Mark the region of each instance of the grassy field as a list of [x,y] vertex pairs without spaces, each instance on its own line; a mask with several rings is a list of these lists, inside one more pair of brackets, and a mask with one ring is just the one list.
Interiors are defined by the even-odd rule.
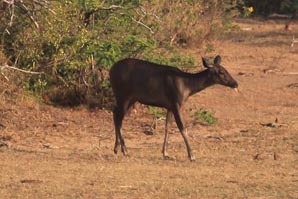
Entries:
[[[164,133],[164,119],[157,122],[157,131],[151,132],[150,126],[154,117],[148,114],[146,108],[140,105],[126,117],[123,126],[123,133],[130,156],[113,155],[114,135],[112,113],[106,110],[89,111],[82,107],[73,109],[53,107],[41,104],[21,94],[15,94],[8,89],[1,91],[0,110],[0,198],[115,198],[267,198],[298,198],[298,55],[298,45],[291,46],[292,36],[298,34],[298,25],[293,23],[292,32],[283,32],[284,23],[276,21],[263,21],[247,20],[235,22],[243,30],[225,36],[214,42],[215,50],[214,55],[218,54],[222,55],[222,65],[226,67],[238,82],[240,93],[220,86],[214,86],[190,98],[184,109],[184,117],[196,161],[192,162],[188,161],[185,145],[174,123],[170,126],[169,149],[170,160],[163,160],[161,151]],[[219,120],[215,124],[206,125],[196,122],[192,115],[202,108],[210,112]],[[195,50],[187,51],[200,61],[200,54]]]

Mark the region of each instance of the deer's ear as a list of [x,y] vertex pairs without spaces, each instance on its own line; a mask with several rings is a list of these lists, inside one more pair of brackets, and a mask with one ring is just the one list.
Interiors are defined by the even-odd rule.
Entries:
[[213,66],[209,66],[211,65],[209,64],[207,59],[203,57],[202,58],[202,62],[205,68],[209,68]]
[[221,56],[219,55],[217,55],[214,60],[214,64],[216,65],[220,65],[221,61]]

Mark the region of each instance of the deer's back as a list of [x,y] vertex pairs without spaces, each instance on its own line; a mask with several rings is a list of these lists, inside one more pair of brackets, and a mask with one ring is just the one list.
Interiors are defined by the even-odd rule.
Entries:
[[145,104],[155,105],[162,106],[166,103],[169,103],[170,98],[175,98],[174,94],[177,89],[176,78],[182,71],[176,68],[169,66],[165,66],[141,60],[127,58],[129,59],[120,60],[114,64],[110,71],[110,79],[111,85],[115,95],[116,99],[127,98],[135,98],[135,100]]
[[133,84],[137,83],[148,82],[152,79],[156,81],[160,81],[160,78],[164,78],[167,76],[175,76],[176,73],[183,73],[182,71],[177,68],[157,64],[146,61],[135,59],[129,58],[118,61],[114,64],[110,71],[110,80],[113,87],[113,83],[120,82],[123,84]]

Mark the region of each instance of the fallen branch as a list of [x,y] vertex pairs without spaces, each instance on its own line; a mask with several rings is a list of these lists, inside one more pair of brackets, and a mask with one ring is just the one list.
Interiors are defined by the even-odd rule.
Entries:
[[141,25],[146,28],[153,34],[154,32],[150,27],[145,24],[141,22],[141,18],[140,20],[136,20],[136,19],[130,16],[132,20],[133,21],[140,25]]
[[298,75],[298,72],[284,72],[281,74],[286,75]]
[[161,21],[160,17],[153,13],[149,12],[142,6],[139,7],[141,11],[143,14],[140,14],[135,8],[135,10],[139,15],[143,15],[144,17],[147,16],[152,16],[157,20],[160,22],[161,22]]
[[3,75],[6,80],[9,80],[7,76],[5,76],[5,74],[3,72],[4,69],[16,70],[17,71],[28,74],[37,75],[44,74],[44,72],[37,72],[25,70],[18,68],[14,66],[10,66],[6,64],[1,66],[0,67],[0,71],[1,75]]

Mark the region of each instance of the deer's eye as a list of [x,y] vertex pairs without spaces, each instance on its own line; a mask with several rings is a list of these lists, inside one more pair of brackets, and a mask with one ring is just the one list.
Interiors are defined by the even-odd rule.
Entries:
[[218,73],[220,77],[224,78],[225,77],[225,73],[221,71],[218,72],[220,73]]

